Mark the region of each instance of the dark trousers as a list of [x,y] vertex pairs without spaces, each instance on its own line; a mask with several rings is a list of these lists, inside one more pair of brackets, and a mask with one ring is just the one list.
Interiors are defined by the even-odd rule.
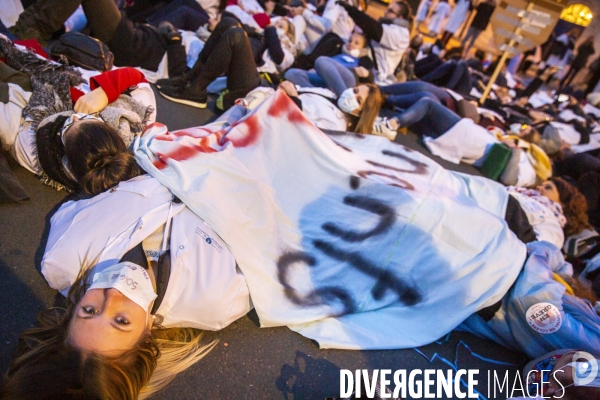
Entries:
[[297,57],[291,68],[296,68],[306,70],[314,68],[315,61],[322,56],[331,57],[341,53],[344,42],[337,34],[330,32],[322,37],[317,44],[312,52],[308,55],[302,54]]
[[260,77],[257,71],[251,46],[247,35],[237,21],[229,18],[223,18],[207,41],[192,70],[195,75],[193,84],[197,85],[198,89],[203,90],[218,77],[223,75],[227,75],[227,87],[229,91],[223,98],[224,109],[229,108],[237,98],[243,97],[250,91],[260,85]]
[[81,5],[87,18],[92,36],[106,43],[115,57],[114,63],[118,66],[139,66],[151,70],[156,70],[165,52],[166,40],[152,27],[146,24],[135,24],[121,14],[113,0],[38,0],[35,4],[23,12],[15,25],[17,35],[25,35],[29,28],[33,28],[39,32],[43,38],[49,39],[53,33],[61,29],[68,17]]
[[441,65],[444,64],[440,57],[434,54],[429,54],[428,56],[422,59],[415,62],[415,68],[414,72],[417,77],[422,78],[429,73],[433,71]]
[[426,75],[422,78],[425,81],[454,90],[462,94],[467,94],[471,91],[472,85],[471,79],[467,63],[463,60],[458,61],[450,60],[441,65],[431,72]]
[[169,21],[175,28],[190,31],[195,31],[201,26],[205,25],[208,21],[209,17],[205,10],[194,0],[174,0],[163,7],[146,19],[148,23],[156,26],[163,21]]
[[582,67],[575,67],[571,66],[570,69],[560,83],[561,86],[564,86],[569,85],[573,78],[574,78],[581,68]]

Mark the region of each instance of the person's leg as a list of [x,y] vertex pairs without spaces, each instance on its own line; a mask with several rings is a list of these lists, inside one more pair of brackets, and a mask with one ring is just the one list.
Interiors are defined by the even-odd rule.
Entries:
[[397,121],[400,127],[409,127],[421,121],[427,121],[427,130],[420,130],[414,133],[425,135],[436,138],[442,135],[460,121],[460,117],[446,107],[435,101],[429,98],[422,98],[412,106],[400,114],[394,117]]
[[344,42],[336,33],[329,32],[320,39],[316,46],[310,54],[302,55],[299,56],[292,67],[309,70],[313,68],[316,59],[322,56],[326,56],[330,57],[341,53],[341,50]]
[[[93,36],[98,39],[106,43],[108,43],[113,37],[121,21],[121,13],[117,7],[113,0],[82,0],[81,3]],[[121,40],[127,40],[127,38],[121,38]]]
[[244,97],[248,92],[256,87],[260,85],[260,77],[257,70],[249,40],[243,28],[236,26],[228,29],[221,35],[218,42],[200,70],[200,74],[192,84],[195,91],[205,91],[206,87],[215,79],[225,73],[227,77],[227,88],[228,92],[223,95],[223,108],[226,109],[232,105],[237,98]]
[[464,60],[460,60],[456,65],[452,75],[446,86],[447,88],[452,89],[461,94],[466,94],[470,93],[472,86],[471,79],[468,66]]
[[315,70],[325,83],[327,88],[331,90],[339,97],[343,91],[357,85],[356,79],[353,73],[347,68],[328,57],[319,57],[315,62]]
[[53,33],[57,31],[63,27],[64,23],[75,11],[82,2],[81,0],[38,0],[36,3],[26,9],[19,17],[14,26],[10,27],[10,31],[20,39],[35,39],[44,45],[51,38]]
[[389,104],[394,107],[397,107],[401,109],[406,109],[410,107],[418,101],[423,98],[429,98],[436,102],[440,102],[439,98],[428,92],[422,91],[408,94],[396,95],[388,95],[386,99]]
[[415,62],[415,67],[414,71],[416,75],[420,78],[431,72],[443,64],[443,62],[440,57],[434,54],[429,54],[428,56],[422,59]]
[[295,68],[293,68],[286,71],[284,77],[287,80],[301,87],[326,87],[326,85],[322,78],[315,72],[313,72]]
[[423,81],[440,85],[445,87],[447,83],[451,78],[453,73],[456,68],[456,61],[450,60],[441,65],[437,68],[423,77],[422,78]]
[[183,30],[196,31],[201,26],[205,25],[209,19],[205,12],[200,12],[187,6],[183,6],[168,13],[162,13],[158,16],[147,19],[149,24],[156,25],[163,21],[169,21],[175,28]]
[[403,95],[421,92],[429,92],[441,101],[444,101],[450,97],[451,97],[448,92],[441,88],[428,82],[418,81],[407,82],[399,83],[380,87],[381,92],[386,95]]

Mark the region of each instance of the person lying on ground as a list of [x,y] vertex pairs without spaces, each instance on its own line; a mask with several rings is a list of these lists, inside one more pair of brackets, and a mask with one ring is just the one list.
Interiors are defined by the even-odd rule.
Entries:
[[[80,187],[86,169],[85,162],[79,155],[83,149],[97,156],[105,152],[106,146],[114,147],[117,152],[126,151],[136,135],[141,133],[147,124],[155,121],[156,105],[153,92],[142,73],[132,68],[117,69],[100,74],[60,65],[39,57],[32,53],[20,51],[10,41],[0,38],[0,52],[7,63],[4,68],[25,71],[31,80],[31,88],[26,90],[15,84],[8,84],[10,102],[0,105],[5,111],[2,115],[6,118],[0,129],[0,138],[4,149],[8,151],[20,165],[37,175],[44,182],[58,188],[64,187],[71,190]],[[118,156],[112,150],[110,156]]]

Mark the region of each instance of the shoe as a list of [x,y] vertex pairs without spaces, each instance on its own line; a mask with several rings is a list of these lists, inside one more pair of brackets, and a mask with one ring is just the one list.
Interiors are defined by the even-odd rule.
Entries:
[[394,140],[398,132],[390,126],[389,122],[387,118],[380,118],[378,117],[373,126],[373,134],[385,137],[392,141]]
[[207,93],[206,89],[200,90],[196,89],[191,83],[188,83],[184,86],[164,86],[159,89],[159,93],[164,97],[172,101],[183,104],[198,108],[206,108],[207,104]]
[[188,82],[185,74],[184,74],[171,78],[165,78],[157,80],[155,84],[158,89],[159,87],[159,89],[164,86],[183,86]]

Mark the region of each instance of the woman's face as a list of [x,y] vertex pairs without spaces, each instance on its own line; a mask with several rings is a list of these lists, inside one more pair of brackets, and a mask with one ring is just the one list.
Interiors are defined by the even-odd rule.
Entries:
[[275,27],[283,30],[283,32],[287,35],[288,33],[289,23],[287,19],[283,18],[281,18],[275,23]]
[[89,289],[76,306],[69,328],[67,342],[76,348],[108,356],[115,356],[133,348],[137,342],[149,328],[149,312],[122,294],[119,290],[112,288],[106,289]]
[[574,361],[573,357],[576,352],[574,351],[565,354],[559,359],[550,376],[548,387],[544,389],[544,397],[553,397],[565,399],[568,399],[568,397],[563,389],[567,386],[573,384],[573,374],[572,367],[566,365]]
[[362,35],[355,33],[350,37],[350,39],[347,46],[348,50],[352,50],[357,49],[359,50],[364,48],[366,44],[365,38]]
[[365,85],[359,85],[353,89],[354,93],[359,104],[359,106],[358,111],[362,111],[363,106],[369,94],[369,87]]
[[540,193],[540,195],[544,196],[557,203],[560,203],[559,193],[556,186],[553,182],[548,180],[544,182],[535,189]]

